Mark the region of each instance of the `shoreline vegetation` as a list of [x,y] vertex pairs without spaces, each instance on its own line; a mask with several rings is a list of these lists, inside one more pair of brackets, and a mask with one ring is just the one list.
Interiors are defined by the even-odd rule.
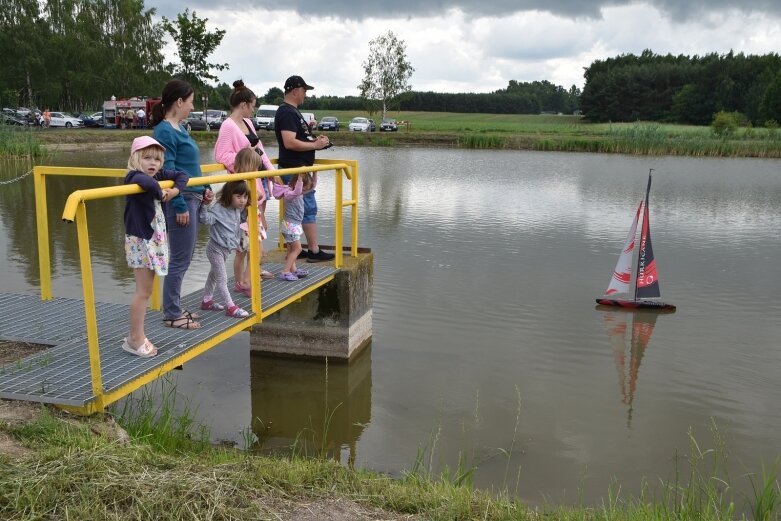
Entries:
[[[625,123],[586,123],[580,116],[558,115],[516,115],[415,112],[392,112],[388,117],[407,122],[396,132],[351,133],[345,129],[351,118],[361,113],[332,111],[315,114],[319,118],[325,115],[336,115],[343,129],[338,132],[327,132],[336,146],[369,146],[382,147],[411,146],[477,149],[610,153],[662,156],[781,158],[781,129],[742,127],[718,136],[711,127],[647,122]],[[17,155],[29,149],[24,155],[36,156],[47,152],[128,147],[133,137],[148,134],[149,130],[61,129],[0,131],[0,155]],[[201,146],[212,146],[217,136],[217,131],[196,131],[191,134]],[[261,130],[259,134],[264,143],[273,145],[275,141],[273,132]]]
[[[490,491],[475,489],[471,480],[476,468],[461,459],[457,469],[432,472],[435,440],[420,448],[410,470],[399,477],[342,466],[325,453],[305,454],[306,450],[295,446],[287,452],[264,455],[209,443],[209,429],[193,420],[191,408],[176,406],[176,389],[164,379],[160,381],[160,391],[141,391],[105,414],[81,418],[41,404],[0,400],[0,518],[5,519],[151,519],[160,520],[243,519],[305,519],[343,521],[358,519],[431,520],[537,520],[541,519],[586,520],[696,520],[752,519],[763,521],[777,520],[781,497],[775,466],[768,469],[763,466],[761,475],[748,474],[754,496],[746,498],[735,493],[726,470],[727,448],[716,426],[712,426],[713,448],[703,450],[690,432],[688,454],[676,458],[671,480],[655,484],[644,481],[639,498],[622,494],[620,484],[613,482],[598,505],[530,507],[516,498],[517,484]],[[20,357],[37,346],[0,342],[0,352]],[[249,428],[244,436],[250,448],[256,440]]]

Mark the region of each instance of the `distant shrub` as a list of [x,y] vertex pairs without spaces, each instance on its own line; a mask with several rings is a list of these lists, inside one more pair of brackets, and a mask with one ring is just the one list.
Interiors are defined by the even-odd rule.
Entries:
[[776,140],[778,136],[778,132],[779,124],[775,119],[770,119],[766,121],[765,120],[764,125],[768,133],[768,137],[773,140]]
[[741,115],[737,112],[729,112],[721,111],[716,113],[711,124],[712,130],[717,136],[725,138],[734,134],[738,127]]

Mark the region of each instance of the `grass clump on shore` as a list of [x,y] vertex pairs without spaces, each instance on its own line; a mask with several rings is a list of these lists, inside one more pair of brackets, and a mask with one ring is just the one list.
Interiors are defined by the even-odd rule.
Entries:
[[[602,504],[575,507],[551,506],[531,510],[506,490],[491,493],[472,488],[473,464],[463,460],[456,471],[434,475],[424,461],[431,458],[439,432],[420,454],[414,469],[399,479],[366,470],[350,470],[326,457],[304,457],[299,453],[269,457],[205,445],[199,437],[206,431],[190,417],[192,410],[186,407],[183,417],[173,417],[175,388],[168,386],[160,399],[146,394],[123,410],[137,419],[120,419],[132,434],[128,443],[97,435],[95,426],[103,421],[99,416],[80,421],[40,406],[39,419],[18,426],[0,420],[0,435],[11,436],[30,450],[26,456],[15,459],[0,454],[0,519],[153,519],[157,520],[210,519],[303,519],[312,505],[319,505],[328,520],[365,518],[455,520],[467,519],[510,520],[562,519],[567,520],[718,520],[747,518],[763,521],[777,520],[781,496],[775,470],[763,469],[762,476],[749,476],[755,493],[738,506],[726,470],[726,448],[714,425],[714,448],[702,450],[690,432],[689,455],[677,460],[674,478],[656,487],[645,485],[639,498],[622,497],[620,484],[612,484]],[[344,515],[344,504],[351,505],[350,515]]]
[[0,124],[0,158],[21,157],[40,157],[44,155],[44,150],[39,141],[29,129],[18,128]]

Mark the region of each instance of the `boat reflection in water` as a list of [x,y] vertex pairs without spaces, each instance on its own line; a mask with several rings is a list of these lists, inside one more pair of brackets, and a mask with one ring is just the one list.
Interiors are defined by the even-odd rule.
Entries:
[[317,359],[284,358],[254,354],[251,358],[252,430],[258,441],[250,448],[261,451],[294,451],[308,455],[326,456],[352,467],[355,461],[357,442],[371,418],[371,346],[368,346],[349,363],[331,360]]
[[605,312],[603,316],[603,321],[607,329],[610,342],[613,349],[614,360],[618,374],[619,388],[623,403],[627,405],[627,427],[631,427],[633,405],[640,366],[645,351],[649,344],[659,313],[654,311],[633,311],[618,310]]

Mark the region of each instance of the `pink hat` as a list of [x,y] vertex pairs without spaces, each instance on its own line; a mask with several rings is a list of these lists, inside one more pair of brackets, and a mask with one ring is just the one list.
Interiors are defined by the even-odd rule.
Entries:
[[153,138],[149,136],[141,136],[133,140],[131,147],[131,155],[139,150],[152,146],[156,146],[163,150],[165,149],[160,143]]

